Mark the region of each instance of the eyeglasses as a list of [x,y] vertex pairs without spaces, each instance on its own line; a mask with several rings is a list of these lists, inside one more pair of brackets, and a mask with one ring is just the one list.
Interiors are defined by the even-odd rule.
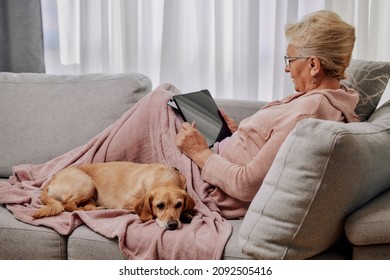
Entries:
[[290,63],[296,60],[301,59],[307,59],[311,57],[306,57],[300,56],[294,57],[284,56],[284,60],[285,60],[286,67],[290,66]]

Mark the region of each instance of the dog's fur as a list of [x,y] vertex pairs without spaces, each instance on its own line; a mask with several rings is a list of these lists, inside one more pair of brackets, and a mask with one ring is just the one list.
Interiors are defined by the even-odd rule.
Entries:
[[[34,218],[57,215],[64,211],[87,210],[92,210],[108,208],[114,208],[127,209],[137,213],[143,222],[155,219],[161,227],[171,230],[175,230],[181,226],[180,218],[182,214],[192,210],[195,205],[193,199],[186,193],[186,178],[174,168],[159,164],[142,164],[127,162],[108,162],[68,167],[53,176],[43,188],[41,196],[41,202],[46,205],[32,214]],[[185,219],[191,218],[187,215]]]

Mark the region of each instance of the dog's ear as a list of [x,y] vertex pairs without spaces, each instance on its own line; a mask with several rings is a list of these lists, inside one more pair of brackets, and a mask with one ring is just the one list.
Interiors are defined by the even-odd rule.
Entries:
[[187,210],[191,210],[195,207],[195,203],[193,199],[187,194],[186,194],[185,198],[185,202],[184,209]]
[[140,220],[143,222],[145,222],[153,219],[153,214],[151,206],[152,200],[153,198],[151,194],[149,193],[147,194],[145,194],[138,199],[135,206],[135,210],[139,216]]
[[195,203],[193,199],[187,194],[185,195],[185,199],[183,211],[180,216],[180,221],[183,223],[190,223],[195,215],[195,211],[192,209],[195,207]]
[[178,172],[179,173],[180,183],[180,184],[185,191],[186,188],[186,178],[182,173]]

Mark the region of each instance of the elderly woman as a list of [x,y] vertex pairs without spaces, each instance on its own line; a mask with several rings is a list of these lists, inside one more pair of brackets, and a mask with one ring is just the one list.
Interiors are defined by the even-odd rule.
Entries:
[[201,178],[210,184],[209,193],[219,206],[224,216],[229,218],[243,216],[260,186],[284,140],[300,120],[310,118],[349,122],[360,121],[354,111],[359,99],[357,92],[343,86],[340,82],[350,61],[355,39],[354,27],[345,22],[335,13],[325,10],[312,13],[296,24],[286,25],[286,36],[289,43],[287,47],[285,59],[285,71],[290,74],[295,87],[295,93],[279,101],[272,102],[253,115],[240,123],[238,127],[233,120],[224,114],[224,117],[233,133],[231,137],[227,138],[217,145],[215,152],[208,148],[204,138],[196,129],[194,124],[184,123],[177,136],[176,143],[180,150],[194,161],[201,169]]

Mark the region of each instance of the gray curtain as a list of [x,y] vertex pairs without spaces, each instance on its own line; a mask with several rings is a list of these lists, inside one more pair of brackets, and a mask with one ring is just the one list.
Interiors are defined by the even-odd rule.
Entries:
[[0,72],[28,72],[41,73],[45,72],[44,59],[41,8],[41,4],[40,0],[0,0]]

